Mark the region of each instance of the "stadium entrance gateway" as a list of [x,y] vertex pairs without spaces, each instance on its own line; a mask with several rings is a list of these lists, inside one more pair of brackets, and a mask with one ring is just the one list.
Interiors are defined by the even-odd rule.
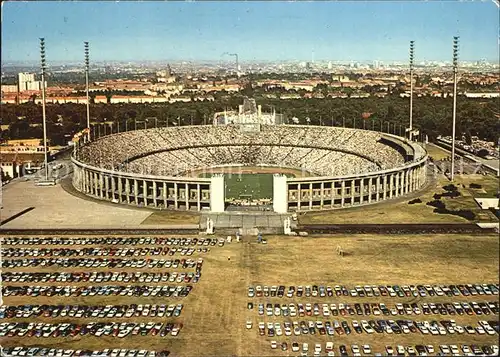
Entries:
[[239,175],[225,174],[214,174],[211,179],[211,212],[238,211],[273,211],[277,213],[287,213],[287,176],[280,174],[242,174],[240,180]]

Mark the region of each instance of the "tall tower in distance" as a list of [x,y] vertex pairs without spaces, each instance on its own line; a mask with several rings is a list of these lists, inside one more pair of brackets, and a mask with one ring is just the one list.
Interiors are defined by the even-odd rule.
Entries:
[[22,73],[18,73],[18,82],[19,90],[20,92],[28,90],[30,90],[30,83],[35,82],[35,75],[34,73],[20,72]]

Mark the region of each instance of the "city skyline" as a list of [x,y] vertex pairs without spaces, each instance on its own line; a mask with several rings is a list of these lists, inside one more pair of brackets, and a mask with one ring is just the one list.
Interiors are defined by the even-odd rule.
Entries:
[[3,2],[2,21],[2,62],[39,60],[39,37],[46,37],[48,61],[81,61],[83,57],[83,41],[90,41],[91,61],[138,61],[185,60],[189,61],[216,60],[230,61],[231,57],[221,55],[225,52],[238,53],[240,61],[287,61],[292,60],[311,61],[315,60],[352,61],[376,60],[383,61],[407,61],[409,41],[415,39],[415,61],[451,61],[452,36],[460,35],[460,61],[481,60],[498,61],[498,7],[490,1],[476,2],[407,2],[287,2],[262,3],[258,2],[231,3],[215,2],[91,2]]

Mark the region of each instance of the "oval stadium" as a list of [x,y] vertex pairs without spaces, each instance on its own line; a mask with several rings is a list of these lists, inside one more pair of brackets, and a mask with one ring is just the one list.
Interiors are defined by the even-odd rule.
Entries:
[[422,187],[425,182],[427,153],[423,147],[404,138],[374,131],[336,127],[282,124],[279,115],[262,113],[253,101],[253,109],[245,110],[246,103],[235,113],[217,113],[212,125],[157,128],[124,132],[105,136],[91,142],[80,143],[74,152],[72,160],[74,167],[73,185],[79,191],[91,197],[122,204],[160,209],[221,212],[229,210],[261,209],[281,213],[344,208],[376,203],[405,195]]

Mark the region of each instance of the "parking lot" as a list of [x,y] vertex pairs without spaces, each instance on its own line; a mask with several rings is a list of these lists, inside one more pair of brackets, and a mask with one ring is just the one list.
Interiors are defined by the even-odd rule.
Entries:
[[[3,239],[2,250],[11,256],[3,258],[2,281],[4,305],[0,309],[1,345],[8,348],[24,346],[44,349],[43,355],[66,355],[102,355],[125,356],[165,355],[178,356],[300,356],[307,345],[307,356],[327,355],[330,350],[337,356],[342,353],[366,355],[395,353],[404,349],[406,355],[422,352],[432,356],[439,352],[469,351],[493,352],[498,339],[498,240],[496,236],[447,236],[443,235],[390,237],[366,235],[354,235],[343,237],[267,237],[267,244],[257,244],[255,238],[244,238],[241,243],[227,243],[191,241],[161,237],[123,237],[63,239],[35,237],[28,239]],[[336,252],[339,245],[345,253],[342,258]],[[25,354],[19,349],[11,354]]]
[[[9,237],[2,240],[2,294],[5,302],[0,308],[0,339],[8,355],[91,355],[135,356],[170,355],[168,340],[181,337],[184,327],[183,314],[186,300],[202,278],[203,257],[224,245],[222,240],[191,237],[95,237]],[[158,339],[162,341],[153,349],[143,349],[145,339]],[[123,348],[123,341],[134,341],[134,347]],[[118,347],[113,349],[105,348],[110,346]]]

